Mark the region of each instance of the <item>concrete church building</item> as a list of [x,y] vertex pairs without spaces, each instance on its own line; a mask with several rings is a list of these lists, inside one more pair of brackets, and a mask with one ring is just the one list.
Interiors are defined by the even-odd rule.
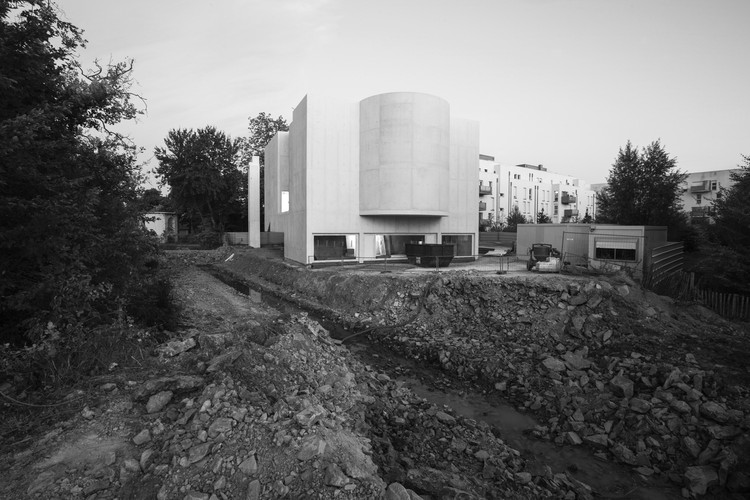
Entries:
[[289,131],[278,133],[265,148],[265,224],[272,232],[284,232],[284,257],[294,261],[307,264],[329,260],[345,259],[360,262],[386,257],[403,257],[406,243],[454,243],[457,255],[476,255],[478,250],[477,200],[479,143],[479,123],[451,116],[449,102],[439,97],[420,93],[397,92],[372,96],[355,103],[308,95],[295,107]]

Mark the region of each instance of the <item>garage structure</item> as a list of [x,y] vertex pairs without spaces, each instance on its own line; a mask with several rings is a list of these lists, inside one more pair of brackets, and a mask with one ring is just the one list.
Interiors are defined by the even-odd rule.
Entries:
[[522,258],[528,258],[528,249],[535,243],[548,243],[560,251],[563,262],[568,264],[602,270],[612,270],[626,268],[632,269],[635,277],[642,278],[649,269],[652,250],[667,243],[667,226],[634,226],[591,224],[519,224],[517,231],[517,254]]

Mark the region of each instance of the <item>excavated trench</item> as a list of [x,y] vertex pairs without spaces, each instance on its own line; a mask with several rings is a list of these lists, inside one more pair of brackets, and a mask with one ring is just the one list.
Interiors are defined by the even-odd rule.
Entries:
[[258,283],[237,279],[216,268],[206,268],[207,272],[256,303],[261,303],[284,314],[306,313],[327,329],[333,338],[345,339],[350,351],[361,361],[403,383],[417,395],[434,405],[451,407],[456,414],[489,424],[504,441],[519,451],[528,464],[529,470],[540,470],[548,465],[554,473],[568,472],[578,480],[591,486],[596,498],[644,500],[682,499],[679,488],[664,479],[654,478],[645,479],[626,466],[599,458],[586,448],[567,445],[559,446],[551,442],[534,438],[530,433],[537,424],[533,417],[516,409],[498,396],[468,390],[457,381],[451,381],[449,374],[437,368],[429,367],[402,356],[362,335],[352,336],[352,332],[321,314],[321,310],[310,310],[266,290]]

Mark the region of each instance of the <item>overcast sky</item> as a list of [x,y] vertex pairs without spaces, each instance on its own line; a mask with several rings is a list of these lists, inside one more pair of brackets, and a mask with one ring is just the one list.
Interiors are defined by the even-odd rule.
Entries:
[[291,120],[292,109],[308,93],[324,93],[356,101],[375,94],[393,91],[427,92],[447,99],[454,115],[480,121],[480,150],[503,164],[543,164],[551,171],[570,174],[594,183],[604,181],[620,147],[628,140],[641,147],[659,138],[683,171],[691,172],[735,168],[750,148],[750,0],[126,0],[56,0],[68,21],[84,30],[88,44],[81,61],[135,58],[136,91],[147,99],[148,112],[139,122],[124,128],[139,145],[147,149],[146,161],[171,129],[213,125],[234,137],[246,135],[248,118],[264,111]]

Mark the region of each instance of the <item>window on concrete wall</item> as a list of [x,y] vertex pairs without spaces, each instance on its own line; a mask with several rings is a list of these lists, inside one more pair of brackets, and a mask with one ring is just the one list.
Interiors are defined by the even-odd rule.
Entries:
[[442,244],[455,244],[455,256],[469,256],[473,255],[473,235],[442,235]]
[[698,204],[698,205],[702,203],[702,196],[699,192],[697,195],[696,193],[696,204]]
[[357,254],[357,234],[340,234],[338,235],[314,235],[314,256],[315,260],[329,260],[352,259],[356,258]]
[[374,256],[379,257],[397,255],[405,255],[405,245],[409,243],[425,243],[425,235],[375,235],[375,241]]
[[283,213],[289,211],[289,191],[282,191],[281,194],[281,210],[279,210]]
[[711,181],[711,190],[717,190],[717,181]]
[[610,260],[628,261],[635,262],[637,255],[637,242],[633,240],[603,240],[597,239],[595,242],[595,258],[599,259]]

